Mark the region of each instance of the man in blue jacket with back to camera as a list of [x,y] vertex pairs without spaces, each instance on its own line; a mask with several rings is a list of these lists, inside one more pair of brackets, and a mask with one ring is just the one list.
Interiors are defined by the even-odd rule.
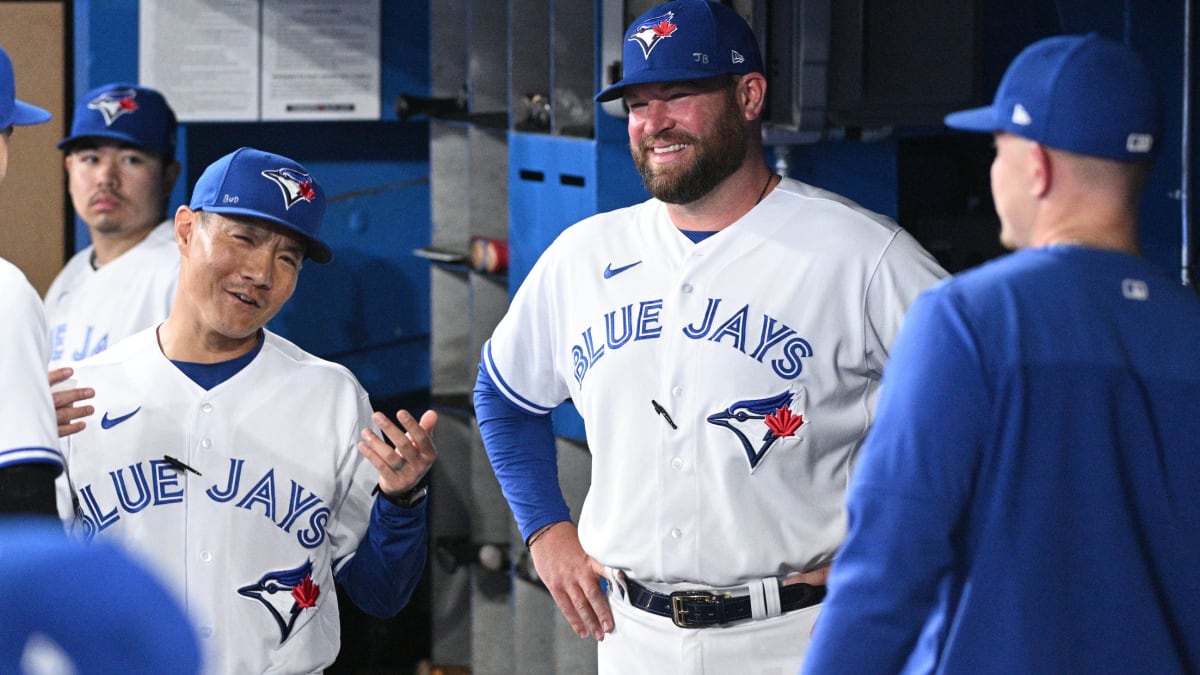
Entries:
[[950,127],[996,135],[991,180],[1003,243],[1017,252],[952,278],[922,295],[911,309],[884,376],[877,418],[852,477],[848,501],[850,533],[832,568],[827,599],[803,673],[1194,673],[1200,671],[1200,458],[1195,426],[1200,410],[1200,299],[1140,256],[1137,235],[1138,201],[1161,138],[1163,110],[1151,75],[1131,48],[1093,34],[1047,38],[1025,49],[1010,66],[991,106],[952,114],[945,119]]

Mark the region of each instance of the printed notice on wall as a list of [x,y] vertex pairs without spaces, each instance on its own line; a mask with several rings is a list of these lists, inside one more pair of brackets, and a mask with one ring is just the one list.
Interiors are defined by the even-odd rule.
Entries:
[[181,121],[231,121],[259,119],[259,10],[256,3],[239,0],[142,0],[139,5],[139,83],[160,90]]
[[263,0],[262,101],[263,120],[378,119],[380,112],[380,0]]
[[142,0],[139,4],[139,82],[162,91],[182,121],[371,120],[380,116],[380,0]]

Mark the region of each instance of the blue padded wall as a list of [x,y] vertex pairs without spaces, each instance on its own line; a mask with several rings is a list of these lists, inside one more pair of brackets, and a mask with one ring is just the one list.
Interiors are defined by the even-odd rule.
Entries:
[[[642,201],[649,198],[633,165],[627,142],[605,142],[588,139],[517,132],[511,132],[508,137],[509,159],[508,175],[509,193],[509,281],[510,294],[518,288],[541,253],[565,227],[594,214]],[[557,435],[582,441],[584,437],[583,422],[571,404],[567,403],[552,412]]]

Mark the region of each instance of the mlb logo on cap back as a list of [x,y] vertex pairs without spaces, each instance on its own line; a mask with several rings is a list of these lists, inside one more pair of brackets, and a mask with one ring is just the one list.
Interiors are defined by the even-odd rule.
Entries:
[[126,142],[157,154],[172,161],[175,155],[177,121],[173,111],[158,91],[128,83],[113,83],[88,91],[76,104],[70,135],[59,142],[57,147],[61,149],[78,140],[89,138],[106,138]]
[[623,78],[597,94],[595,100],[602,102],[620,98],[626,85],[699,80],[731,73],[763,72],[762,60],[756,39],[746,21],[731,8],[709,0],[678,0],[654,7],[639,17],[627,30],[623,49]]
[[306,256],[319,264],[332,260],[332,251],[318,236],[326,208],[324,190],[305,168],[290,158],[244,146],[209,165],[198,180],[189,205],[191,209],[223,214],[247,216],[263,219],[285,227],[306,243]]

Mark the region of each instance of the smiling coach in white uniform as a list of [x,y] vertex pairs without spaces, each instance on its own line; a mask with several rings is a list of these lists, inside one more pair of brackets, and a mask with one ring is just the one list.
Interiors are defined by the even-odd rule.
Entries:
[[[436,457],[431,437],[437,414],[429,410],[419,422],[403,410],[396,415],[403,429],[370,408],[367,394],[347,368],[310,355],[263,327],[292,295],[304,259],[324,264],[333,255],[317,234],[325,212],[324,188],[300,165],[284,156],[244,147],[210,165],[197,181],[190,204],[177,210],[174,229],[182,259],[178,291],[168,319],[76,364],[78,382],[95,389],[96,422],[62,441],[78,531],[88,538],[119,540],[145,557],[180,595],[199,629],[211,673],[313,673],[333,663],[341,643],[335,578],[357,605],[374,616],[391,617],[405,605],[420,577],[427,551],[423,477]],[[395,450],[377,435],[382,428]]]
[[[658,672],[725,673],[796,672],[823,594],[827,566],[844,533],[843,499],[852,458],[871,422],[878,385],[890,345],[911,300],[945,273],[897,224],[829,192],[772,174],[763,155],[760,126],[767,86],[756,40],[745,21],[727,6],[701,0],[683,0],[652,8],[626,32],[623,79],[598,94],[597,100],[621,98],[628,107],[631,154],[653,199],[632,207],[598,215],[568,228],[541,256],[483,350],[475,407],[487,451],[541,576],[576,633],[601,639],[598,662],[602,673]],[[555,445],[548,412],[570,398],[585,419],[593,478],[578,525],[572,524],[557,481]],[[607,597],[600,589],[602,575],[612,582]]]

